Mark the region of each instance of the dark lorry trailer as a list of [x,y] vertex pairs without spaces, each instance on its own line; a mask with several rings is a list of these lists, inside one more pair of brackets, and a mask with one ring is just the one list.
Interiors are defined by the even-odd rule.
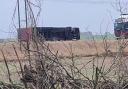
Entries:
[[28,41],[32,39],[32,34],[35,32],[33,32],[35,28],[36,36],[38,37],[46,40],[47,41],[52,41],[56,40],[57,41],[64,40],[62,41],[67,40],[79,40],[80,38],[80,33],[79,28],[75,27],[77,28],[67,27],[38,27],[34,28],[26,28],[28,29],[24,28],[18,29],[18,40],[21,41]]

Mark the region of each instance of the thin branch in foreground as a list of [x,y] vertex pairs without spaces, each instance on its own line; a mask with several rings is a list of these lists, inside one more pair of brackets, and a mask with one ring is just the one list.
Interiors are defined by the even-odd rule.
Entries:
[[10,72],[8,64],[6,58],[2,49],[1,48],[1,52],[5,63],[5,65],[7,69],[8,77],[10,83],[13,84],[13,82],[11,78],[11,72]]

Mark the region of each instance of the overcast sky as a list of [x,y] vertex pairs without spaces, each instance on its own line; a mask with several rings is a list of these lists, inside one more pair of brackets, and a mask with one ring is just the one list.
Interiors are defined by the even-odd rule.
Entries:
[[[70,26],[75,27],[79,27],[82,32],[87,31],[92,31],[94,34],[101,33],[99,32],[103,33],[107,31],[113,33],[113,27],[114,19],[118,17],[121,14],[116,10],[114,9],[113,5],[115,5],[115,1],[117,0],[44,0],[43,2],[42,11],[38,26],[44,26],[63,27]],[[7,38],[16,36],[16,31],[14,34],[14,30],[15,31],[17,30],[11,27],[13,27],[12,21],[12,18],[16,4],[16,0],[3,0],[0,4],[0,13],[1,11],[0,20],[0,38]],[[24,9],[23,4],[22,2],[21,9]],[[22,12],[21,14],[23,15],[24,13]],[[16,21],[14,22],[17,23]],[[23,0],[19,0],[21,1]],[[14,19],[16,20],[18,19]]]

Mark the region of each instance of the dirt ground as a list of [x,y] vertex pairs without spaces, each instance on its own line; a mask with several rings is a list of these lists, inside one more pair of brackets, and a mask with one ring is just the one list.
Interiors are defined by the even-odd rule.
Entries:
[[[113,53],[113,52],[117,52],[118,50],[118,41],[116,40],[111,40],[107,41],[107,45],[104,44],[103,41],[83,41],[79,40],[81,41],[60,41],[50,42],[46,42],[47,46],[48,44],[50,49],[53,53],[57,53],[58,51],[58,55],[61,56],[66,57],[71,56],[71,53],[73,53],[73,55],[78,56],[84,57],[85,55],[85,57],[92,56],[97,54],[101,54],[105,53],[105,51],[104,47],[107,46],[109,51]],[[15,45],[15,46],[18,56],[21,60],[26,58],[24,57],[28,55],[24,52],[20,50],[20,46],[19,43],[15,42],[11,42],[9,43],[1,43],[0,45],[0,49],[3,50],[5,56],[7,60],[16,60],[17,58],[16,54],[12,45],[12,44]],[[4,60],[3,59],[3,56],[1,52],[0,53],[0,61]],[[125,52],[127,52],[128,50],[127,46],[125,49]]]

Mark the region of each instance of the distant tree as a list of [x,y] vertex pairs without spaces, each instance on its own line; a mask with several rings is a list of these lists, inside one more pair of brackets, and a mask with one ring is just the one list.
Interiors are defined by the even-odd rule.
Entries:
[[113,35],[109,32],[105,32],[104,35],[111,36],[109,35]]

